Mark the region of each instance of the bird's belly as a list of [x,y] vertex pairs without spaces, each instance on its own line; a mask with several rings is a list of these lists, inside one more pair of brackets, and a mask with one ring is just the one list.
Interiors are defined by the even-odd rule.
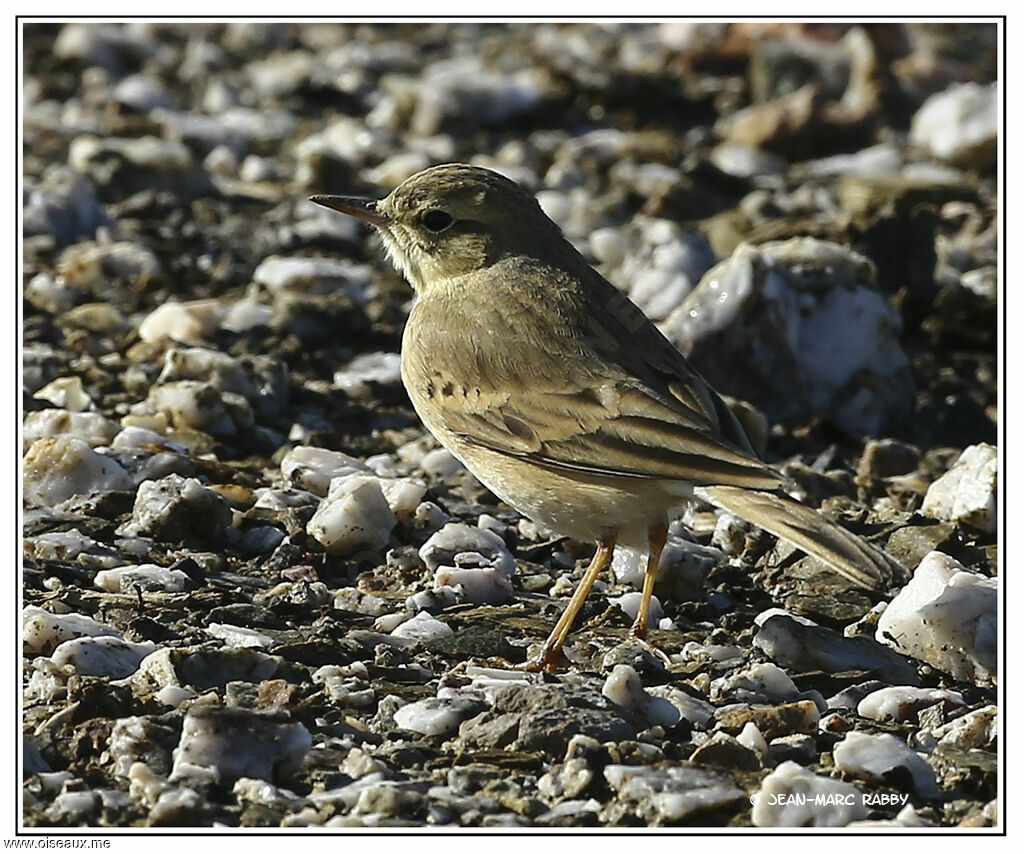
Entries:
[[682,507],[694,496],[688,485],[678,482],[571,471],[543,466],[454,439],[443,443],[488,488],[515,509],[558,534],[585,541],[596,541],[613,533],[620,544],[646,549],[650,526],[668,521],[672,511]]

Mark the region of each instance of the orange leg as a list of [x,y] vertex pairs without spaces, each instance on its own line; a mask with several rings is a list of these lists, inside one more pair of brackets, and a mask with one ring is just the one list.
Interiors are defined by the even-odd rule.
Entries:
[[609,564],[613,555],[616,538],[612,535],[600,541],[596,552],[572,597],[538,655],[524,664],[523,669],[530,671],[555,670],[561,657],[561,651],[572,625],[593,585],[598,576]]
[[664,522],[650,528],[648,533],[649,547],[648,559],[644,578],[640,605],[636,619],[630,631],[631,635],[642,642],[646,637],[648,626],[650,610],[650,602],[662,552],[667,538],[667,526]]

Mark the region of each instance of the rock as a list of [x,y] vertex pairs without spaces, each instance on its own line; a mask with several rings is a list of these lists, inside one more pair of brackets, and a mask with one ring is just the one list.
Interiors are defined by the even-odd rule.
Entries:
[[998,459],[996,447],[983,443],[967,447],[948,471],[929,486],[921,508],[922,513],[943,521],[969,525],[989,533],[995,531],[996,519],[996,494],[998,471]]
[[26,237],[43,234],[52,236],[57,247],[63,247],[82,237],[92,238],[99,227],[109,225],[110,221],[90,182],[78,172],[61,165],[52,165],[46,170],[41,181],[36,182],[26,177],[23,215],[24,233]]
[[116,461],[93,450],[88,442],[76,437],[64,434],[36,439],[23,459],[23,493],[26,500],[35,505],[52,507],[76,495],[86,495],[90,493],[133,489],[134,485],[130,476]]
[[362,549],[376,551],[386,546],[397,520],[389,507],[381,489],[380,481],[372,475],[358,473],[332,479],[328,493],[307,525],[307,532],[332,555],[348,555]]
[[76,171],[90,178],[105,198],[123,198],[137,192],[150,191],[169,191],[186,198],[193,198],[210,190],[209,177],[201,167],[194,162],[188,148],[181,143],[150,136],[123,138],[80,135],[71,140],[68,152],[68,164]]
[[959,562],[940,552],[930,552],[915,571],[912,579],[889,604],[879,620],[875,636],[877,640],[960,679],[980,685],[995,683],[997,664],[997,581],[966,570]]
[[745,793],[721,775],[699,768],[683,766],[670,766],[666,768],[652,768],[612,764],[604,768],[605,778],[618,797],[633,809],[635,815],[650,822],[675,822],[693,819],[703,813],[712,812],[745,797]]
[[83,440],[93,447],[108,446],[119,431],[118,424],[95,412],[70,411],[63,409],[44,409],[33,412],[26,413],[23,424],[23,441],[28,445],[39,439],[58,436],[65,437],[72,437]]
[[751,815],[751,822],[758,827],[843,827],[855,820],[866,818],[868,814],[861,791],[851,784],[814,773],[792,761],[786,761],[781,764],[762,781]]
[[119,529],[122,534],[129,536],[151,536],[166,541],[186,541],[194,537],[216,540],[231,522],[231,510],[224,498],[195,479],[172,474],[158,480],[142,482],[137,492],[130,520]]
[[436,736],[455,731],[461,723],[480,711],[482,704],[478,701],[468,697],[448,698],[450,699],[430,698],[414,702],[403,706],[395,712],[394,719],[397,726],[430,736]]
[[120,637],[120,633],[112,627],[84,615],[75,613],[54,614],[32,605],[25,607],[22,612],[22,639],[25,650],[29,652],[46,654],[65,641],[78,637],[89,636],[107,636]]
[[77,376],[66,376],[55,379],[34,393],[33,397],[50,402],[59,409],[63,409],[74,413],[78,413],[94,409],[93,401],[84,391],[81,378]]
[[663,324],[663,331],[717,389],[753,403],[771,420],[823,416],[853,435],[874,435],[897,423],[910,412],[913,390],[906,357],[899,342],[900,319],[875,287],[875,268],[867,259],[840,246],[806,237],[738,248],[731,258],[709,271],[688,298]]
[[563,755],[567,745],[573,736],[579,734],[590,736],[602,742],[628,739],[636,736],[636,730],[628,721],[615,712],[596,709],[568,708],[544,710],[526,713],[520,719],[518,733],[515,745],[518,749],[547,751],[555,755]]
[[667,727],[675,726],[681,718],[679,710],[667,699],[650,695],[644,690],[639,676],[634,668],[625,664],[617,664],[607,678],[602,689],[603,696],[620,706],[634,711],[652,724]]
[[712,698],[719,700],[725,696],[740,702],[777,702],[795,699],[800,693],[790,677],[779,666],[766,662],[760,662],[742,670],[713,680],[711,684]]
[[920,461],[920,451],[914,446],[891,439],[870,439],[866,443],[857,467],[857,482],[869,485],[873,480],[891,477],[915,471]]
[[197,782],[207,780],[219,783],[227,783],[245,777],[267,780],[286,776],[297,770],[312,743],[309,732],[302,724],[290,721],[284,716],[261,713],[235,708],[221,708],[210,706],[193,706],[185,716],[181,737],[173,755],[172,781],[191,780]]
[[308,446],[300,446],[290,450],[281,460],[281,470],[287,480],[293,485],[321,496],[326,496],[332,480],[360,472],[369,472],[368,468],[364,462],[347,454],[326,449]]
[[454,635],[454,631],[445,623],[433,617],[425,611],[422,611],[404,622],[391,632],[392,636],[419,642],[427,642],[443,637],[448,637]]
[[253,273],[253,280],[269,289],[272,293],[277,294],[287,291],[316,294],[329,294],[339,290],[359,301],[365,299],[365,290],[369,283],[369,275],[367,267],[342,259],[318,258],[289,258],[278,256],[272,256],[263,260]]
[[737,769],[745,771],[756,771],[761,769],[761,763],[760,758],[756,752],[740,743],[738,739],[723,732],[715,732],[691,754],[690,761],[698,764],[715,766],[726,769]]
[[873,735],[854,731],[847,734],[832,750],[837,770],[860,778],[879,782],[901,790],[910,787],[922,796],[931,797],[937,793],[935,773],[926,761],[903,742],[890,734]]
[[938,739],[939,744],[947,745],[965,750],[982,749],[992,749],[998,736],[998,708],[994,705],[990,705],[971,711],[946,723],[932,731],[932,735]]
[[515,571],[515,560],[500,536],[491,531],[459,523],[449,523],[429,538],[419,550],[420,557],[429,569],[436,570],[442,566],[459,565],[461,554],[481,556],[483,565],[490,565],[508,575]]
[[968,167],[987,169],[994,169],[999,127],[999,91],[996,83],[985,85],[969,82],[953,86],[929,98],[912,118],[910,141],[924,148],[935,157]]
[[[609,603],[615,605],[621,609],[631,621],[635,621],[639,612],[642,596],[641,591],[631,591],[621,596],[608,598]],[[656,626],[665,614],[659,599],[652,595],[650,601],[650,610],[648,618],[648,627]]]
[[863,717],[879,720],[889,718],[899,721],[916,721],[918,712],[927,707],[940,703],[949,708],[963,707],[965,703],[962,695],[958,692],[949,690],[900,687],[881,688],[864,697],[857,706],[857,713]]
[[352,398],[366,400],[371,398],[375,385],[396,385],[401,381],[400,372],[401,359],[399,353],[368,353],[357,357],[343,369],[335,372],[333,376],[334,385],[343,390]]
[[152,564],[128,565],[98,572],[95,578],[95,586],[109,592],[118,592],[153,591],[175,593],[184,591],[189,583],[189,576],[180,570],[157,566]]
[[195,380],[182,380],[155,385],[147,396],[146,405],[151,411],[163,414],[175,428],[189,430],[202,431],[214,436],[230,437],[240,433],[250,433],[253,427],[253,414],[246,400],[239,395],[220,392],[208,382]]
[[820,713],[815,703],[807,699],[794,702],[770,706],[747,704],[723,707],[716,710],[717,727],[724,732],[735,735],[741,731],[749,722],[753,722],[767,740],[796,733],[816,733]]
[[213,299],[204,299],[179,303],[170,302],[160,305],[144,318],[139,326],[139,336],[143,342],[154,343],[167,339],[185,344],[198,345],[211,338],[220,326],[227,310],[221,301]]
[[59,666],[67,665],[80,675],[104,677],[115,679],[126,678],[136,671],[144,658],[155,650],[153,643],[132,643],[121,638],[107,635],[81,637],[66,641],[58,645],[51,656],[53,663]]
[[915,666],[868,637],[846,638],[831,630],[813,623],[805,618],[797,620],[783,612],[767,612],[758,617],[758,630],[753,643],[770,657],[784,666],[806,671],[819,669],[834,673],[852,670],[867,670],[890,683],[915,685],[920,682]]
[[[491,566],[474,567],[470,566],[447,567],[441,566],[434,573],[434,590],[438,592],[455,589],[457,600],[477,604],[501,605],[513,600],[513,588],[509,577],[503,569]],[[460,558],[469,553],[460,553]]]

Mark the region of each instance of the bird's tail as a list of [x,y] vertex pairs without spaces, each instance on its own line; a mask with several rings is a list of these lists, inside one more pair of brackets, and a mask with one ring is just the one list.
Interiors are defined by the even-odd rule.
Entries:
[[886,590],[895,582],[901,582],[907,578],[907,570],[887,554],[823,516],[819,512],[781,494],[732,486],[714,485],[695,488],[697,496],[767,530],[827,564],[832,569],[862,587],[872,590]]

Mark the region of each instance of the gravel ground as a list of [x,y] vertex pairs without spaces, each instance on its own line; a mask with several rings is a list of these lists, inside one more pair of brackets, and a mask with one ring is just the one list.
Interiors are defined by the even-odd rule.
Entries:
[[[76,23],[24,25],[23,622],[24,826],[29,827],[476,827],[995,826],[999,821],[996,496],[997,112],[996,25],[605,24]],[[594,548],[538,528],[492,495],[420,426],[399,380],[397,354],[412,295],[366,229],[305,200],[314,191],[379,196],[422,167],[456,160],[497,169],[527,187],[583,254],[635,300],[733,403],[770,461],[791,475],[794,494],[891,551],[909,572],[884,598],[861,591],[764,533],[710,507],[694,507],[672,528],[651,636],[665,660],[627,642],[640,556],[622,553],[588,600],[567,649],[571,667],[545,676],[514,670],[546,636]]]

